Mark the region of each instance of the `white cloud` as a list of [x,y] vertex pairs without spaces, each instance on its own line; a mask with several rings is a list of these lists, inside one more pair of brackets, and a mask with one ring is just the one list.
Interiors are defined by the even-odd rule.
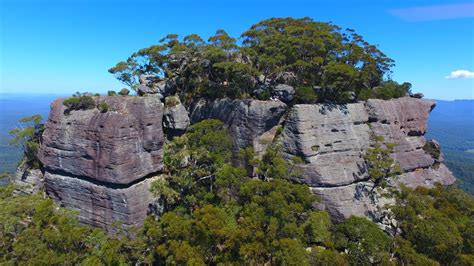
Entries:
[[451,72],[452,73],[444,78],[451,79],[470,78],[474,78],[474,72],[466,70],[458,70]]

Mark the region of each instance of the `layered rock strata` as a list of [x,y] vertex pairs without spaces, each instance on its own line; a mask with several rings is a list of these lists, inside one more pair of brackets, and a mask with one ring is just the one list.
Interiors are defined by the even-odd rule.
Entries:
[[[340,221],[352,215],[365,216],[380,221],[384,219],[384,205],[392,201],[371,192],[373,185],[368,176],[364,155],[371,146],[373,136],[383,136],[386,143],[395,143],[393,157],[404,172],[394,179],[392,185],[404,184],[410,187],[424,186],[431,187],[437,183],[448,185],[454,183],[455,179],[443,163],[438,144],[424,139],[429,112],[434,108],[435,102],[407,97],[387,101],[378,100],[342,105],[314,104],[298,104],[291,107],[279,100],[242,100],[222,99],[211,101],[202,99],[185,106],[171,96],[166,97],[167,107],[163,107],[162,98],[153,96],[142,97],[94,97],[96,103],[106,102],[109,111],[104,112],[97,109],[72,111],[67,116],[61,99],[53,102],[49,119],[46,125],[39,157],[44,166],[44,183],[46,192],[58,202],[64,206],[79,210],[79,218],[84,223],[105,228],[110,231],[118,230],[114,225],[117,220],[126,227],[141,225],[153,200],[149,191],[150,185],[162,169],[163,144],[166,134],[182,134],[189,125],[205,119],[219,119],[226,124],[233,139],[234,155],[242,148],[251,147],[261,156],[270,144],[275,142],[281,146],[283,154],[288,157],[299,156],[305,162],[299,165],[301,174],[293,180],[308,185],[313,193],[320,196],[321,201],[315,203],[316,207],[327,210],[335,221]],[[427,146],[431,151],[424,151]]]
[[97,109],[72,111],[66,116],[62,98],[52,103],[50,115],[45,127],[39,158],[44,166],[46,192],[64,206],[79,210],[79,218],[84,223],[102,227],[112,231],[117,229],[112,224],[119,220],[125,227],[141,225],[147,211],[147,205],[153,200],[149,191],[151,176],[163,169],[162,152],[164,138],[162,126],[163,105],[158,97],[117,97],[95,97],[96,103],[107,103],[108,112],[102,112]]
[[381,206],[381,201],[375,199],[367,193],[367,188],[374,185],[370,183],[363,156],[371,144],[371,136],[383,136],[385,141],[396,145],[394,150],[393,157],[398,165],[402,168],[403,174],[394,180],[394,184],[403,183],[411,187],[422,186],[432,187],[436,182],[448,186],[456,180],[445,166],[422,149],[426,141],[423,136],[426,131],[428,114],[436,104],[431,101],[406,97],[387,101],[379,100],[370,100],[365,103],[356,103],[344,105],[327,105],[323,104],[305,105],[295,105],[289,112],[282,135],[279,141],[283,148],[283,152],[288,156],[301,156],[305,162],[301,167],[301,177],[294,180],[308,185],[314,193],[320,196],[323,208],[329,211],[334,220],[340,221],[352,215],[363,216],[372,216]]

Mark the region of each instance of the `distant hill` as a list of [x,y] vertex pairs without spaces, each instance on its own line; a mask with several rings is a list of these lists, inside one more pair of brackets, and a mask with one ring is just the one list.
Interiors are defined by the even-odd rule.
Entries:
[[434,138],[440,142],[445,157],[446,163],[460,181],[460,187],[466,191],[474,195],[474,100],[460,100],[450,101],[436,100],[437,105],[430,115],[427,138]]
[[9,144],[11,137],[8,132],[13,128],[19,125],[18,121],[20,118],[34,114],[40,114],[46,119],[48,115],[51,101],[61,96],[58,95],[26,94],[4,94],[0,93],[0,174],[6,171],[12,173],[15,169],[21,154],[21,150],[17,147],[12,146]]

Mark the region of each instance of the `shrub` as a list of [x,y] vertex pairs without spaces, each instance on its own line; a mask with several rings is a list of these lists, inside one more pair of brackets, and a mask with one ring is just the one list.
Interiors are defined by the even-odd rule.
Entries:
[[316,102],[318,97],[313,88],[309,86],[303,86],[301,87],[297,87],[296,90],[295,101],[296,103],[307,104],[311,104]]
[[441,151],[440,151],[438,146],[433,142],[431,141],[427,141],[423,147],[423,149],[424,151],[432,156],[432,158],[437,159],[439,159],[441,155]]
[[108,91],[107,94],[109,96],[116,96],[117,94],[115,91],[111,90],[112,91]]
[[130,91],[128,89],[124,88],[123,89],[122,88],[118,94],[124,96],[125,96],[129,95]]
[[172,107],[176,106],[180,104],[180,101],[178,97],[176,96],[169,96],[165,98],[165,106],[168,107]]
[[68,108],[63,112],[68,115],[71,111],[76,110],[86,110],[95,108],[96,104],[94,99],[90,96],[83,95],[79,96],[74,96],[63,101],[63,105],[64,105]]
[[102,102],[100,103],[99,103],[97,107],[98,107],[98,108],[102,113],[106,113],[109,109],[109,107],[107,103],[106,102]]

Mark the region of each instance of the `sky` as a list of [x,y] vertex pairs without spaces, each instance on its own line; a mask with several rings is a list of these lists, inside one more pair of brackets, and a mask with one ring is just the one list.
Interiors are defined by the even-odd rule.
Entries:
[[422,0],[327,0],[323,1],[309,0],[215,0],[211,1],[179,0],[157,1],[133,0],[0,0],[0,93],[40,93],[71,94],[77,91],[105,92],[109,90],[116,90],[125,87],[106,71],[139,49],[156,43],[169,32],[183,36],[193,33],[208,37],[221,27],[236,38],[253,24],[271,17],[310,17],[317,21],[331,22],[344,28],[352,28],[369,42],[378,45],[381,50],[396,62],[392,78],[399,82],[412,82],[414,92],[423,92],[426,98],[450,100],[457,99],[474,99],[474,1]]

